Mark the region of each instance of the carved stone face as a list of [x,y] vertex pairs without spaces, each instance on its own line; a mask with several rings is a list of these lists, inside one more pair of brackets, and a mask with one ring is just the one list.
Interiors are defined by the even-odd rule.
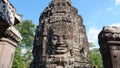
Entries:
[[56,54],[64,54],[70,51],[70,50],[72,46],[71,42],[72,42],[70,39],[70,35],[68,34],[53,34],[52,36],[52,40],[53,52]]
[[72,28],[69,24],[68,26],[69,23],[57,22],[55,23],[53,23],[52,26],[51,25],[49,32],[50,32],[49,36],[50,34],[50,39],[52,46],[51,44],[52,50],[52,54],[57,54],[55,55],[64,54],[70,52],[70,49],[72,49]]

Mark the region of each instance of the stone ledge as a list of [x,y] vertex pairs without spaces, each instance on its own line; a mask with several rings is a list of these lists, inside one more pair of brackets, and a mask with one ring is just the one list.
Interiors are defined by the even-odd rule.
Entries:
[[0,42],[6,42],[10,44],[15,47],[17,47],[17,43],[12,40],[8,38],[2,38],[1,37]]
[[8,37],[10,37],[16,41],[16,42],[20,42],[22,39],[21,34],[17,31],[19,30],[15,30],[17,29],[12,26],[10,27],[5,31],[5,35]]
[[[120,44],[120,41],[107,41],[108,44],[114,45],[115,44],[116,46],[116,44]],[[119,47],[120,45],[118,45]]]

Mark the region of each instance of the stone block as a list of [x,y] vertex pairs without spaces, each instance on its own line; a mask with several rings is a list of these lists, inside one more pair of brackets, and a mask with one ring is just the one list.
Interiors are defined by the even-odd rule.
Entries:
[[14,54],[17,44],[9,39],[5,38],[2,38],[0,42],[0,68],[11,68],[12,67],[12,63],[14,55]]

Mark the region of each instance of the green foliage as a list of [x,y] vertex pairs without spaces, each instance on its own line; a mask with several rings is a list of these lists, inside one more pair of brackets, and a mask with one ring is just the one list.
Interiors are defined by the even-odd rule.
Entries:
[[24,20],[26,21],[21,21],[23,22],[17,25],[16,26],[16,27],[19,31],[21,34],[23,38],[22,42],[19,44],[23,47],[27,47],[25,48],[30,47],[31,47],[33,43],[34,37],[35,26],[32,22],[31,20]]
[[22,52],[21,54],[21,49],[18,47],[16,50],[13,62],[13,64],[12,68],[26,68],[26,64],[25,66],[26,62],[25,64],[23,56],[21,56]]
[[[99,68],[103,68],[103,66],[102,66],[102,58],[99,49],[95,47],[95,45],[93,43],[90,43],[90,47],[92,48],[90,49],[90,58],[92,62],[92,65],[93,65]],[[92,47],[91,46],[92,46]]]
[[[32,55],[31,51],[34,39],[34,36],[35,26],[32,22],[31,20],[24,20],[26,21],[21,21],[23,22],[15,26],[19,31],[21,34],[23,39],[19,44],[16,50],[13,62],[13,64],[12,68],[29,68],[30,63],[32,59]],[[24,48],[25,52],[23,53],[22,51]]]
[[94,43],[90,42],[89,43],[90,48],[91,48],[95,47]]

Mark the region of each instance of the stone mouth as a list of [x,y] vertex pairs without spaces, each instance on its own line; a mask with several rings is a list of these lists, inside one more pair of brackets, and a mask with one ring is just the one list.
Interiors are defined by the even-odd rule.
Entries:
[[67,45],[63,44],[58,44],[55,46],[60,47],[67,47]]
[[59,46],[61,47],[56,47],[56,50],[63,50],[67,47],[65,46]]
[[55,53],[59,54],[63,54],[67,52],[69,50],[67,48],[59,47],[57,49],[56,47]]

